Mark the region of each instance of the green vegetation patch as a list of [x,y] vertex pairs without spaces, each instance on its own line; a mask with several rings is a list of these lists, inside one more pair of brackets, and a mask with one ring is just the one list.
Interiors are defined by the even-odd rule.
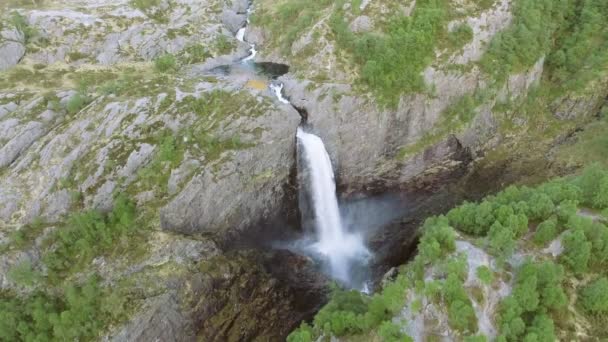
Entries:
[[[0,291],[0,340],[17,341],[92,340],[99,338],[101,332],[109,326],[124,320],[134,308],[133,298],[126,287],[113,287],[100,285],[100,278],[87,272],[93,259],[99,256],[108,256],[116,252],[124,255],[131,247],[132,237],[140,231],[134,204],[123,195],[118,195],[111,213],[103,213],[92,210],[72,213],[64,223],[55,225],[56,229],[46,237],[41,246],[42,256],[45,271],[41,272],[38,266],[34,267],[28,260],[13,267],[8,274],[10,279],[29,290],[20,292]],[[20,247],[24,247],[18,239],[33,237],[42,229],[43,223],[36,224],[21,230],[23,235],[12,241]],[[82,271],[85,276],[77,280],[71,278],[74,274]]]
[[[608,181],[608,172],[596,165],[589,168],[579,177],[555,179],[534,188],[512,186],[478,203],[463,203],[446,214],[429,218],[424,223],[417,254],[413,261],[403,267],[396,280],[371,297],[354,291],[335,290],[332,300],[317,315],[310,325],[305,323],[288,337],[290,341],[315,341],[320,335],[353,337],[378,335],[379,331],[397,332],[394,319],[406,307],[406,299],[421,295],[447,314],[449,325],[469,341],[486,341],[486,336],[477,335],[477,319],[471,301],[482,303],[484,299],[478,288],[467,289],[462,286],[468,274],[466,256],[455,253],[456,229],[463,239],[470,241],[488,251],[497,258],[497,268],[482,266],[474,270],[482,284],[493,287],[495,281],[507,282],[513,277],[513,291],[499,303],[496,320],[499,335],[497,341],[554,341],[569,328],[564,322],[580,319],[579,314],[571,311],[567,306],[574,292],[578,293],[577,306],[584,317],[592,323],[591,332],[603,332],[608,311],[608,227],[601,221],[580,213],[579,208],[590,208],[601,211],[608,207],[604,199],[608,191],[602,184]],[[540,252],[538,244],[542,245],[561,234],[564,251],[558,258]],[[526,251],[534,256],[512,266],[507,261],[516,249]],[[414,313],[420,312],[420,299],[407,303],[408,310]],[[577,289],[570,290],[568,280],[576,276],[583,280]],[[428,280],[429,268],[433,269],[434,279]]]

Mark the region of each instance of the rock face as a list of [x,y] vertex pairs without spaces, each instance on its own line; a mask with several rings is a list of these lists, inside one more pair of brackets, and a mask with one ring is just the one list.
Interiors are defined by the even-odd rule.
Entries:
[[23,33],[15,29],[1,29],[0,25],[0,71],[6,70],[15,65],[20,61],[25,54],[25,37]]
[[226,229],[241,229],[252,226],[258,220],[278,215],[284,207],[286,195],[285,184],[294,165],[295,145],[294,132],[301,119],[295,110],[285,111],[270,111],[262,122],[254,123],[253,127],[268,127],[268,133],[263,133],[259,144],[251,149],[237,153],[232,161],[224,164],[219,171],[225,176],[220,177],[212,170],[206,170],[192,179],[184,188],[161,212],[161,221],[164,228],[187,234],[213,233]]
[[[141,308],[143,312],[122,328],[103,339],[114,341],[147,341],[151,339],[159,339],[165,341],[194,341],[198,340],[211,341],[275,341],[284,340],[286,336],[302,319],[309,318],[318,308],[326,294],[327,279],[321,277],[312,268],[309,260],[286,251],[261,253],[251,250],[214,258],[202,263],[187,275],[170,281],[170,292],[150,300]],[[277,270],[276,266],[290,268],[290,278],[284,278],[276,274],[287,274],[282,270]]]

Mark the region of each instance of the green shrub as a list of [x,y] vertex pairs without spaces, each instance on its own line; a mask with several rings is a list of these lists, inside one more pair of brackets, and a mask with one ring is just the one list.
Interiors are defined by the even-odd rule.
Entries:
[[131,0],[130,3],[132,6],[143,11],[146,11],[151,8],[159,6],[160,2],[160,0]]
[[164,72],[175,71],[177,68],[177,64],[176,60],[174,56],[170,54],[165,54],[155,59],[154,62],[155,69],[160,72]]
[[569,10],[569,1],[540,0],[520,0],[515,3],[513,24],[507,29],[502,31],[493,38],[481,61],[482,68],[501,82],[505,79],[507,75],[521,71],[531,66],[543,55],[550,51],[554,32],[564,23],[564,18]]
[[117,294],[99,287],[97,279],[92,277],[81,286],[66,285],[58,295],[51,296],[42,292],[36,292],[25,297],[21,297],[4,293],[0,297],[0,340],[9,341],[69,341],[98,339],[100,331],[104,326],[124,314],[124,301],[118,299]]
[[219,34],[215,40],[214,45],[215,50],[218,54],[222,55],[230,53],[235,47],[235,43],[230,39],[226,36],[222,34]]
[[603,314],[608,313],[608,280],[606,277],[602,277],[588,284],[579,291],[579,302],[585,311],[592,314]]
[[455,248],[455,234],[453,230],[449,225],[449,221],[446,217],[440,216],[439,217],[427,219],[421,229],[425,232],[420,241],[418,248],[420,258],[425,262],[432,262],[436,260],[441,256],[454,250]]
[[301,326],[289,334],[287,338],[287,342],[312,342],[313,340],[314,333],[312,327],[311,327],[305,322],[304,322],[300,325]]
[[410,337],[402,333],[399,326],[389,321],[385,321],[379,326],[378,333],[380,337],[382,337],[383,342],[407,342],[414,341]]
[[25,42],[29,42],[33,37],[37,35],[37,30],[29,25],[26,18],[17,11],[13,11],[10,18],[10,22],[16,29],[24,34]]
[[498,325],[500,332],[506,340],[513,341],[528,340],[555,341],[553,322],[545,313],[548,311],[562,309],[567,305],[566,295],[563,289],[564,271],[562,267],[551,262],[534,263],[526,260],[517,271],[515,283],[512,294],[501,301],[499,311]]
[[571,271],[577,274],[582,274],[587,271],[590,257],[591,257],[591,251],[592,245],[587,239],[582,229],[574,229],[565,233],[562,242],[564,247],[564,251],[560,258],[560,262],[564,263]]
[[126,236],[136,228],[134,224],[135,216],[135,206],[123,195],[119,195],[115,201],[113,210],[109,214],[105,215],[97,211],[88,211],[72,214],[69,218],[65,227],[59,227],[54,236],[54,249],[45,255],[43,259],[49,270],[49,278],[55,279],[69,272],[74,272],[89,264],[92,259],[104,252],[114,249],[118,240],[122,237]]
[[468,43],[473,39],[473,31],[471,27],[466,23],[462,23],[449,32],[448,37],[448,47],[452,49],[457,49],[462,47]]
[[488,234],[488,246],[491,252],[498,256],[507,257],[511,255],[514,250],[516,244],[515,241],[515,232],[508,227],[503,226],[498,220],[490,227]]
[[490,285],[493,281],[494,276],[493,273],[490,268],[484,265],[477,267],[476,272],[476,274],[478,278],[483,284]]
[[70,97],[66,104],[66,110],[71,114],[75,114],[88,105],[91,101],[90,97],[88,95],[78,92]]
[[182,51],[181,55],[184,63],[187,64],[191,64],[202,63],[208,58],[212,57],[211,53],[207,49],[207,48],[200,44],[196,44],[187,47]]
[[557,223],[556,219],[548,219],[539,224],[536,231],[534,235],[534,242],[539,245],[544,245],[548,242],[556,238],[558,234]]

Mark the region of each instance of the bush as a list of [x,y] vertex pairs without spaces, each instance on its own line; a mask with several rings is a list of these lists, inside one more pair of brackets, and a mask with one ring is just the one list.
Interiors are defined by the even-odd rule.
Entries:
[[37,292],[25,297],[19,297],[12,295],[2,295],[0,302],[0,339],[6,341],[66,341],[91,340],[99,337],[99,332],[104,325],[121,316],[117,316],[117,312],[122,312],[123,301],[117,299],[116,295],[99,287],[97,279],[92,277],[81,286],[66,285],[58,296],[50,296],[42,292]]
[[287,342],[312,342],[313,340],[314,333],[311,327],[305,322],[301,324],[299,328],[298,328],[288,335],[287,340]]
[[425,262],[432,262],[436,260],[441,256],[454,250],[455,248],[455,235],[453,230],[449,225],[448,219],[443,216],[439,216],[439,217],[427,219],[421,229],[425,232],[421,239],[418,247],[419,253],[419,257]]
[[177,63],[175,58],[173,55],[169,54],[165,54],[155,59],[154,62],[155,69],[160,72],[164,72],[175,71],[177,67]]
[[608,280],[605,276],[590,283],[579,291],[579,302],[585,311],[592,314],[603,314],[608,313]]
[[496,255],[500,256],[507,257],[512,254],[515,247],[515,239],[514,241],[515,233],[508,227],[502,226],[498,220],[490,228],[488,235],[488,244],[490,251]]
[[75,114],[88,105],[91,101],[90,97],[85,94],[79,92],[71,96],[66,105],[66,110],[71,114]]
[[557,220],[553,218],[544,221],[540,224],[538,226],[533,238],[535,243],[539,245],[543,245],[557,237],[558,233],[557,224]]
[[564,247],[564,251],[559,260],[566,265],[572,272],[579,275],[587,271],[590,257],[591,257],[591,250],[592,246],[590,242],[588,242],[583,230],[581,229],[575,229],[565,233],[562,243]]
[[414,341],[410,337],[402,333],[399,326],[389,321],[385,321],[379,326],[378,333],[384,342],[407,342]]
[[113,211],[106,215],[93,210],[72,214],[68,219],[66,226],[58,229],[54,235],[55,247],[52,251],[44,256],[44,260],[49,269],[49,278],[55,278],[67,272],[76,271],[89,263],[93,258],[101,253],[115,248],[117,240],[135,230],[135,206],[124,195],[120,195],[116,198]]
[[160,2],[160,0],[131,0],[130,3],[132,6],[143,11],[145,11],[153,7],[159,6]]
[[474,33],[471,27],[466,23],[462,23],[452,30],[448,35],[448,46],[453,49],[460,48],[470,42],[474,38]]
[[17,11],[13,11],[10,18],[10,22],[17,30],[22,32],[24,36],[26,43],[30,41],[37,33],[36,29],[32,27],[28,24],[27,19]]
[[503,299],[500,305],[498,322],[500,331],[506,340],[513,341],[528,340],[555,341],[553,322],[545,313],[550,310],[557,310],[565,307],[567,303],[566,296],[562,286],[564,271],[562,267],[551,262],[533,263],[527,260],[517,271],[513,294]]
[[483,284],[490,285],[493,281],[494,276],[492,271],[487,266],[483,265],[478,267],[477,266],[476,273],[477,277]]

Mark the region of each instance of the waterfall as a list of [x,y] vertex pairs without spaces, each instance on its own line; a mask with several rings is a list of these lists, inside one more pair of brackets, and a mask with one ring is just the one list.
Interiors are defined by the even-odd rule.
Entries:
[[269,87],[273,92],[279,101],[284,104],[289,104],[290,102],[283,96],[282,92],[284,85],[281,83],[277,84],[271,83]]
[[370,254],[364,244],[360,235],[347,231],[342,224],[336,193],[336,189],[331,161],[322,141],[318,136],[305,132],[299,127],[297,133],[297,138],[302,151],[302,171],[307,173],[307,180],[310,184],[301,184],[309,190],[314,216],[314,222],[316,237],[316,241],[311,247],[315,252],[320,254],[328,262],[330,273],[334,278],[352,286],[352,267],[366,259]]
[[[237,40],[242,41],[240,42],[245,42],[244,38],[247,26],[250,24],[250,18],[252,11],[252,6],[249,2],[248,7],[246,13],[246,24],[241,28],[237,31],[236,36]],[[243,59],[242,60],[243,63],[247,63],[248,61],[253,60],[256,56],[257,55],[257,51],[255,45],[250,43],[249,55]]]

